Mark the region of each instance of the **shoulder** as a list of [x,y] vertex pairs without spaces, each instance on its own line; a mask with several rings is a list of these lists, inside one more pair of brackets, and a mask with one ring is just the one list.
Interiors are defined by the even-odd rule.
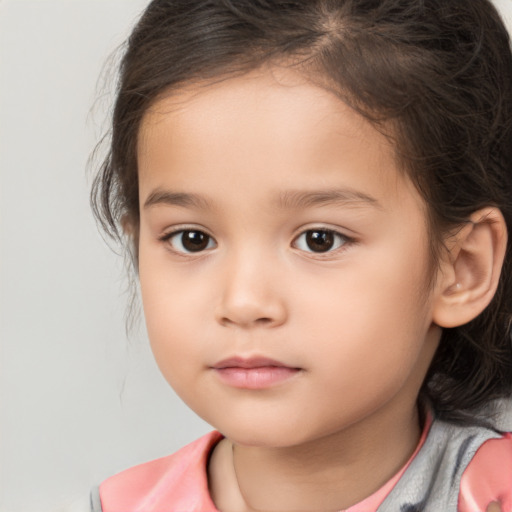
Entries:
[[213,447],[223,438],[219,432],[211,432],[169,456],[135,466],[109,478],[100,485],[99,492],[102,512],[171,512],[179,510],[212,512],[216,510],[208,491],[207,469],[208,459]]
[[[502,503],[502,512],[512,512],[512,507],[509,503],[512,495],[512,450],[510,434],[503,434],[481,426],[463,426],[434,419],[422,447],[413,458],[403,475],[389,494],[379,510],[393,512],[397,510],[419,510],[426,512],[485,512],[489,504],[499,499]],[[493,471],[488,471],[489,464]],[[488,487],[483,487],[486,482]]]
[[512,512],[512,433],[507,433],[499,437],[485,441],[477,450],[463,473],[460,483],[459,506],[460,512],[471,512],[477,510],[486,510],[489,504],[495,501],[499,503],[503,512]]

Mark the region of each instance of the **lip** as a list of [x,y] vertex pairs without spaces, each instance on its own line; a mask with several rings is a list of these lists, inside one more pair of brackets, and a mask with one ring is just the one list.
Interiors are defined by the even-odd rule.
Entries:
[[301,370],[300,368],[292,367],[276,360],[264,357],[253,357],[249,358],[237,357],[233,357],[220,361],[211,367],[222,382],[232,387],[243,389],[263,389],[272,387],[281,384],[297,375]]

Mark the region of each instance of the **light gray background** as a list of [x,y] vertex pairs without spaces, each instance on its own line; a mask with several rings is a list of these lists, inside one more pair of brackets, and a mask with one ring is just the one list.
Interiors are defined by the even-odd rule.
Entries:
[[[210,429],[181,403],[164,381],[153,362],[144,334],[136,331],[128,343],[124,332],[125,290],[122,259],[114,255],[100,238],[89,210],[86,165],[89,154],[101,133],[110,96],[98,94],[97,79],[109,54],[123,39],[147,0],[0,0],[0,451],[0,511],[5,512],[86,512],[89,488],[119,469],[172,452]],[[510,23],[512,19],[512,0],[496,1]]]

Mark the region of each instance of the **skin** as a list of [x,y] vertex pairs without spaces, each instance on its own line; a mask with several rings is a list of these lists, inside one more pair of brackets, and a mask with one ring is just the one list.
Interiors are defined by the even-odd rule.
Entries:
[[[159,100],[144,116],[138,144],[140,215],[139,274],[149,338],[160,370],[174,389],[193,410],[227,437],[213,452],[209,468],[210,491],[218,508],[224,511],[275,510],[330,510],[347,508],[373,493],[400,469],[416,448],[420,433],[416,400],[442,331],[432,320],[441,289],[440,278],[429,288],[430,269],[425,204],[396,163],[394,151],[387,139],[331,93],[316,87],[291,70],[273,68],[222,81],[208,87],[192,86]],[[221,381],[212,365],[234,355],[271,357],[300,370],[293,378],[267,389],[235,389]],[[313,252],[306,242],[306,230],[328,229],[337,231],[335,248],[325,253]],[[210,237],[204,251],[187,253],[181,244],[180,229],[201,231]],[[336,200],[296,202],[297,194],[307,194],[337,190]]]

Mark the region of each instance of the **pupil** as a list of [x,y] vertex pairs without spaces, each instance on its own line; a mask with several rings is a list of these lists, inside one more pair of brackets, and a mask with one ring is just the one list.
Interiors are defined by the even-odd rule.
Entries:
[[196,252],[204,250],[208,246],[209,236],[199,231],[184,231],[182,235],[182,243],[185,249],[191,252]]
[[308,246],[312,251],[317,252],[325,252],[329,250],[333,247],[334,243],[334,233],[327,231],[309,231],[306,236],[306,241]]

